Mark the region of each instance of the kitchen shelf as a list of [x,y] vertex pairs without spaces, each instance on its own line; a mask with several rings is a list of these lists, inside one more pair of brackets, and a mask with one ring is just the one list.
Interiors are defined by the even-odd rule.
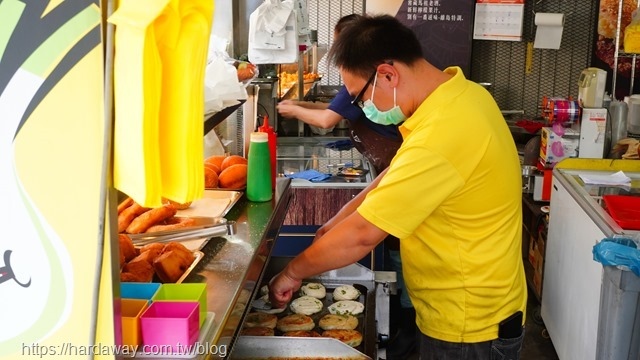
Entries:
[[[622,19],[621,12],[622,14],[623,4],[624,0],[618,0],[618,13],[616,27],[616,32],[614,58],[614,63],[612,69],[612,74],[611,93],[613,98],[615,99],[617,79],[618,67],[618,58],[631,58],[631,68],[630,83],[629,96],[633,93],[635,74],[635,70],[637,58],[638,54],[632,53],[625,53],[620,41],[624,40],[620,38],[621,29],[622,25],[621,23]],[[640,2],[638,4],[640,7]]]

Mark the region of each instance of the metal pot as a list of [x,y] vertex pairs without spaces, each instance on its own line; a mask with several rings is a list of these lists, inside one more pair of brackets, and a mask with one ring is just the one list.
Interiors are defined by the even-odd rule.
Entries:
[[522,165],[521,169],[522,175],[522,193],[532,193],[534,188],[535,182],[535,175],[539,172],[536,166],[530,165]]
[[523,165],[521,168],[522,172],[522,176],[531,176],[535,175],[538,171],[537,167],[532,165]]

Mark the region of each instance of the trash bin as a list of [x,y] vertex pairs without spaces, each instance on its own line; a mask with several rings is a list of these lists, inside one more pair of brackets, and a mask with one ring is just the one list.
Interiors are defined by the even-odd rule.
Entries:
[[632,271],[622,270],[615,266],[603,266],[603,280],[600,301],[600,315],[598,324],[597,349],[596,359],[610,359],[614,360],[631,359],[640,359],[640,311],[638,311],[640,294],[640,277],[636,276]]

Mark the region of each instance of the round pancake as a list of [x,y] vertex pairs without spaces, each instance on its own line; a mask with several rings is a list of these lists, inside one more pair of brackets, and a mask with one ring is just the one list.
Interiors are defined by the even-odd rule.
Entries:
[[264,313],[256,312],[251,313],[247,314],[244,324],[244,326],[249,328],[254,327],[267,327],[273,329],[275,328],[278,320],[276,315]]
[[307,283],[300,288],[300,294],[304,296],[305,295],[320,299],[324,298],[326,295],[326,289],[322,284],[318,283]]
[[341,285],[343,286],[336,287],[333,292],[333,301],[348,300],[357,300],[360,295],[360,291],[351,285]]
[[309,296],[301,296],[291,302],[290,307],[293,312],[297,314],[311,315],[317,313],[321,311],[323,307],[323,303],[316,298]]
[[355,329],[358,325],[358,320],[355,316],[347,314],[343,315],[327,314],[320,319],[318,323],[319,327],[325,330],[334,330],[338,329],[347,330],[351,330]]
[[274,329],[266,327],[252,327],[248,328],[246,327],[241,330],[241,335],[252,336],[274,336],[275,334]]
[[346,314],[357,315],[364,311],[364,305],[358,301],[346,300],[342,300],[334,303],[327,308],[331,314],[344,315]]
[[252,302],[252,306],[255,311],[268,314],[278,314],[283,312],[286,308],[286,306],[282,308],[272,308],[269,299],[269,295],[267,294],[257,299]]
[[321,335],[317,332],[313,330],[300,330],[298,331],[291,331],[283,333],[283,336],[294,337],[321,337]]
[[355,330],[326,330],[322,333],[322,337],[328,337],[336,339],[352,347],[356,347],[360,345],[362,341],[362,335],[359,331]]
[[312,318],[306,315],[302,314],[292,314],[281,318],[278,320],[276,325],[277,329],[284,333],[285,332],[304,330],[311,330],[316,326]]

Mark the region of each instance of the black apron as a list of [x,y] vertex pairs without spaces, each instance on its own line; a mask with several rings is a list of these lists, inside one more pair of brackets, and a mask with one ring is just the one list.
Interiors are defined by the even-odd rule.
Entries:
[[[388,167],[392,159],[395,155],[402,142],[400,133],[394,138],[382,135],[372,129],[363,121],[350,122],[350,137],[355,147],[367,160],[373,167],[378,175]],[[385,240],[385,246],[391,250],[399,250],[399,239],[390,235]]]

